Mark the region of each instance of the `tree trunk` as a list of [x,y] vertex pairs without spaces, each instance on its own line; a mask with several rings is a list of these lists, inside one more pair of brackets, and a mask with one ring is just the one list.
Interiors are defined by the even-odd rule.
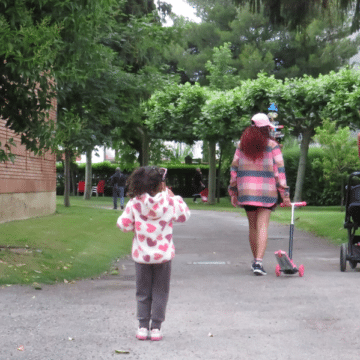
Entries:
[[221,178],[220,174],[221,175],[222,158],[223,152],[223,148],[220,143],[220,150],[219,165],[217,173],[218,173],[217,180],[217,203],[220,203],[220,192]]
[[300,149],[300,155],[297,176],[295,190],[295,194],[293,200],[294,202],[298,202],[302,201],[302,192],[304,183],[308,153],[310,141],[312,136],[312,131],[311,129],[307,129],[307,130],[303,132],[302,137]]
[[71,171],[72,188],[72,196],[75,196],[76,194],[76,187],[75,172],[73,168]]
[[67,149],[65,149],[65,154],[64,173],[64,206],[66,207],[70,207],[70,165],[71,151]]
[[91,148],[86,151],[86,159],[85,178],[85,185],[84,198],[85,200],[89,200],[91,199],[92,191],[92,148]]
[[149,138],[146,129],[142,128],[138,128],[139,131],[141,135],[141,166],[148,166],[149,162],[149,156],[150,158],[149,151]]
[[209,188],[208,203],[211,204],[215,204],[215,200],[216,180],[216,142],[214,141],[209,141],[209,169],[208,190]]
[[204,140],[203,141],[202,161],[204,162],[208,162],[209,156],[208,151],[209,153],[208,149],[209,151],[209,146],[208,141]]
[[342,176],[341,181],[341,209],[340,209],[342,213],[344,211],[345,195],[345,180]]

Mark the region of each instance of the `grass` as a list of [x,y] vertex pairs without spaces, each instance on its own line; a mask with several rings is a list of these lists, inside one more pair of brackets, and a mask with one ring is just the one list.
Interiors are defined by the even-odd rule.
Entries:
[[22,284],[43,283],[53,283],[59,281],[71,281],[81,278],[91,278],[111,270],[114,260],[129,253],[131,248],[132,234],[120,232],[115,225],[119,212],[111,211],[98,207],[86,206],[94,203],[90,200],[87,205],[84,200],[71,198],[73,205],[66,209],[58,198],[57,211],[54,215],[38,218],[11,222],[0,225],[1,241],[0,245],[7,248],[0,250],[0,284]]
[[[330,206],[324,207],[306,206],[295,210],[295,228],[307,231],[317,236],[327,238],[333,243],[337,245],[348,241],[347,231],[343,227],[345,212],[341,210],[340,206]],[[185,199],[191,210],[192,209],[236,212],[246,216],[244,209],[235,209],[231,204],[229,198],[221,198],[219,204],[209,205],[205,203],[193,204],[192,199]],[[277,207],[276,211],[271,214],[271,221],[275,221],[287,225],[291,223],[291,209]]]
[[[111,273],[116,273],[115,260],[130,253],[132,237],[131,233],[125,234],[118,230],[115,224],[120,212],[112,210],[112,198],[106,197],[94,197],[87,202],[81,197],[71,197],[71,207],[66,209],[63,205],[63,196],[57,196],[57,213],[49,216],[0,224],[0,285],[9,284],[23,284],[69,282],[79,279],[96,277],[106,272]],[[340,212],[340,207],[306,207],[297,209],[295,213],[296,223],[296,228],[308,231],[318,236],[324,237],[336,244],[347,242],[347,231],[343,228],[344,212]],[[245,216],[245,210],[233,208],[228,198],[223,198],[213,206],[203,203],[194,204],[191,198],[184,199],[191,209],[209,211],[235,212]],[[270,220],[289,225],[291,214],[290,209],[278,207],[272,215]]]

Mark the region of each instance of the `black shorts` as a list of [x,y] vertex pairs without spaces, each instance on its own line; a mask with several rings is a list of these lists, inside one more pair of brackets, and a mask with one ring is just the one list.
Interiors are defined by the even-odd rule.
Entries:
[[276,204],[272,205],[274,206],[268,207],[258,206],[244,205],[243,207],[247,213],[248,212],[256,211],[260,208],[271,210],[271,211],[275,210],[276,206]]

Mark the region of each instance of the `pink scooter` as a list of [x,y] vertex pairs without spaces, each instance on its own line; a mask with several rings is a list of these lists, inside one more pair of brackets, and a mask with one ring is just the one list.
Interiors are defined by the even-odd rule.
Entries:
[[[289,251],[288,255],[285,251],[279,250],[275,252],[275,256],[278,262],[275,270],[276,276],[280,276],[282,271],[285,275],[286,274],[290,275],[298,273],[301,278],[304,274],[304,265],[300,265],[298,269],[292,259],[293,238],[294,230],[294,211],[295,207],[299,207],[306,206],[306,202],[298,202],[296,203],[291,203],[292,210],[291,219],[290,230],[289,247]],[[284,205],[282,204],[279,206],[284,207]]]

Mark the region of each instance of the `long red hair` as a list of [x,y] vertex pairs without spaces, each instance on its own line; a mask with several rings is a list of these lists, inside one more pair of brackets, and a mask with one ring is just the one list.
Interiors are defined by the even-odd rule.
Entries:
[[244,154],[247,157],[254,161],[262,158],[268,144],[270,137],[270,132],[268,127],[263,127],[249,126],[243,133],[240,139],[240,149]]

